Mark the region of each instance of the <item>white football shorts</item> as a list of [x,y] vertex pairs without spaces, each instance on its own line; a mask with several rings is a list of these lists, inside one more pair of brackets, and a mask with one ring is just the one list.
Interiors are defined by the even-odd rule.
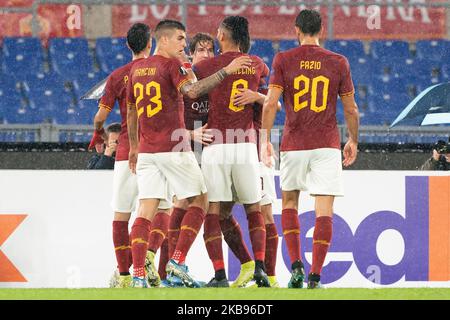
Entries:
[[272,167],[268,167],[262,162],[260,162],[260,177],[262,185],[261,188],[262,192],[260,204],[262,206],[272,204],[277,198],[275,186],[274,170],[275,161],[272,157]]
[[252,143],[239,143],[231,144],[215,144],[205,147],[202,154],[202,170],[208,191],[208,199],[210,202],[229,201],[235,201],[244,204],[252,204],[261,201],[261,187],[260,168],[257,151],[256,144]]
[[281,152],[280,163],[280,183],[283,191],[291,191],[295,190],[308,191],[310,195],[325,195],[344,196],[342,172],[342,158],[340,149],[330,148],[321,148],[312,150],[289,151]]
[[174,195],[180,200],[206,193],[206,187],[201,170],[192,151],[187,152],[172,152],[150,153],[139,153],[136,170],[139,193],[138,199],[170,199],[170,203]]
[[[138,189],[137,176],[130,171],[128,159],[123,161],[115,161],[113,181],[113,189],[112,208],[114,212],[129,213],[133,212],[136,208],[136,202],[138,198]],[[172,208],[172,201],[168,199],[160,201],[159,209],[165,210]]]

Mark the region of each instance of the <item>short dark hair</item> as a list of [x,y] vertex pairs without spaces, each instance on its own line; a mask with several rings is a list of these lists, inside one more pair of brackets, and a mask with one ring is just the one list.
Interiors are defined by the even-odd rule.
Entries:
[[233,42],[238,45],[241,51],[247,53],[250,49],[250,37],[248,27],[248,21],[245,17],[239,16],[228,16],[222,21],[221,26],[222,27],[229,31]]
[[196,47],[198,43],[207,42],[211,42],[211,43],[213,47],[213,51],[215,51],[215,44],[214,40],[211,35],[210,35],[206,33],[200,33],[202,32],[195,34],[193,38],[191,40],[189,44],[189,50],[192,55],[195,51]]
[[116,133],[120,133],[121,131],[121,124],[117,122],[113,123],[111,123],[111,124],[107,126],[106,131],[108,134],[112,132]]
[[155,37],[157,41],[159,40],[165,31],[172,30],[179,30],[186,31],[186,29],[184,25],[180,22],[175,20],[165,19],[160,21],[157,25],[155,29]]
[[149,26],[145,24],[141,23],[135,23],[129,30],[127,34],[127,42],[130,48],[134,54],[138,54],[144,50],[147,46],[150,40],[151,36],[151,31]]
[[302,33],[307,34],[313,36],[319,33],[321,29],[322,25],[322,21],[321,16],[319,12],[314,10],[305,9],[300,12],[296,18],[295,25],[299,28]]

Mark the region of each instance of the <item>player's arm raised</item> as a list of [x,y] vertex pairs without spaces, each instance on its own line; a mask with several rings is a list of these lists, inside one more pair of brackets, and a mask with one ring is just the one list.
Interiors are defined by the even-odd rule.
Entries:
[[266,166],[271,167],[272,165],[271,157],[273,156],[273,148],[270,142],[270,131],[273,126],[277,110],[278,110],[278,104],[282,93],[282,89],[278,87],[270,87],[263,104],[262,122],[261,133],[261,158],[263,162]]
[[185,95],[192,99],[195,99],[201,96],[206,94],[215,87],[223,81],[227,76],[232,74],[239,69],[251,66],[252,61],[249,56],[242,56],[237,58],[236,58],[228,65],[210,76],[196,82],[189,82],[185,84],[180,88],[180,92]]
[[356,159],[357,155],[359,122],[359,113],[358,108],[353,95],[343,96],[342,95],[341,100],[343,105],[345,121],[348,129],[349,138],[344,147],[343,155],[344,155],[343,165],[347,167],[354,163]]

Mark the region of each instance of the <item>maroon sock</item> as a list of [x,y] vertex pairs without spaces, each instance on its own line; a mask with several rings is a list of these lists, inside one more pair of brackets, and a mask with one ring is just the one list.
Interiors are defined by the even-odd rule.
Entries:
[[152,227],[150,232],[148,249],[156,253],[160,247],[165,238],[167,234],[168,227],[169,221],[169,215],[163,212],[158,212],[154,217],[152,221]]
[[148,241],[149,235],[151,228],[151,222],[145,218],[139,217],[135,219],[130,235],[132,244],[131,251],[132,249],[133,262],[133,269],[137,275],[141,273],[140,268],[143,268],[145,264],[145,259],[148,246]]
[[313,256],[311,269],[311,273],[315,274],[320,275],[325,258],[329,248],[332,236],[332,217],[322,216],[316,218],[314,231],[313,238]]
[[294,209],[282,209],[282,225],[283,235],[285,239],[288,250],[289,256],[290,256],[291,264],[296,261],[301,260],[300,251],[300,225],[298,217],[298,212]]
[[265,261],[266,271],[268,276],[275,276],[275,272],[277,255],[278,239],[279,241],[278,233],[276,227],[274,223],[265,225],[266,229],[266,242]]
[[161,245],[159,262],[158,271],[159,274],[161,279],[166,279],[166,273],[165,269],[168,261],[169,260],[168,249],[168,241],[166,237],[162,243]]
[[211,259],[215,271],[221,270],[225,268],[224,263],[222,247],[222,236],[219,219],[219,215],[213,214],[207,214],[205,218],[204,227],[204,239],[206,247],[210,260]]
[[180,233],[176,248],[172,257],[176,262],[181,264],[185,261],[187,254],[195,239],[202,225],[205,218],[204,210],[198,207],[192,206],[188,208],[188,209],[183,219],[181,224]]
[[120,273],[129,273],[129,267],[132,261],[129,261],[131,249],[130,245],[128,225],[128,221],[113,221],[113,242],[115,249],[116,259],[118,264],[118,268]]
[[172,212],[171,217],[170,215],[168,234],[168,251],[169,257],[172,257],[176,247],[180,232],[180,229],[182,221],[186,213],[186,210],[184,209],[179,208],[175,207]]
[[250,212],[247,216],[250,239],[252,244],[252,248],[254,255],[255,260],[263,261],[264,263],[265,257],[266,233],[263,215],[260,211]]
[[237,257],[241,264],[243,264],[252,260],[248,249],[244,241],[242,231],[238,223],[232,215],[227,218],[220,221],[220,225],[225,241],[236,257]]

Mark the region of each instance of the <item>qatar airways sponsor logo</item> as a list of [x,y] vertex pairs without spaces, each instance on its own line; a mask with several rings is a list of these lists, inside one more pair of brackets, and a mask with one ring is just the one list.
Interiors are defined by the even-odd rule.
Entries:
[[198,113],[203,114],[207,114],[209,110],[209,101],[205,100],[207,101],[196,101],[191,104],[191,109],[196,111]]

